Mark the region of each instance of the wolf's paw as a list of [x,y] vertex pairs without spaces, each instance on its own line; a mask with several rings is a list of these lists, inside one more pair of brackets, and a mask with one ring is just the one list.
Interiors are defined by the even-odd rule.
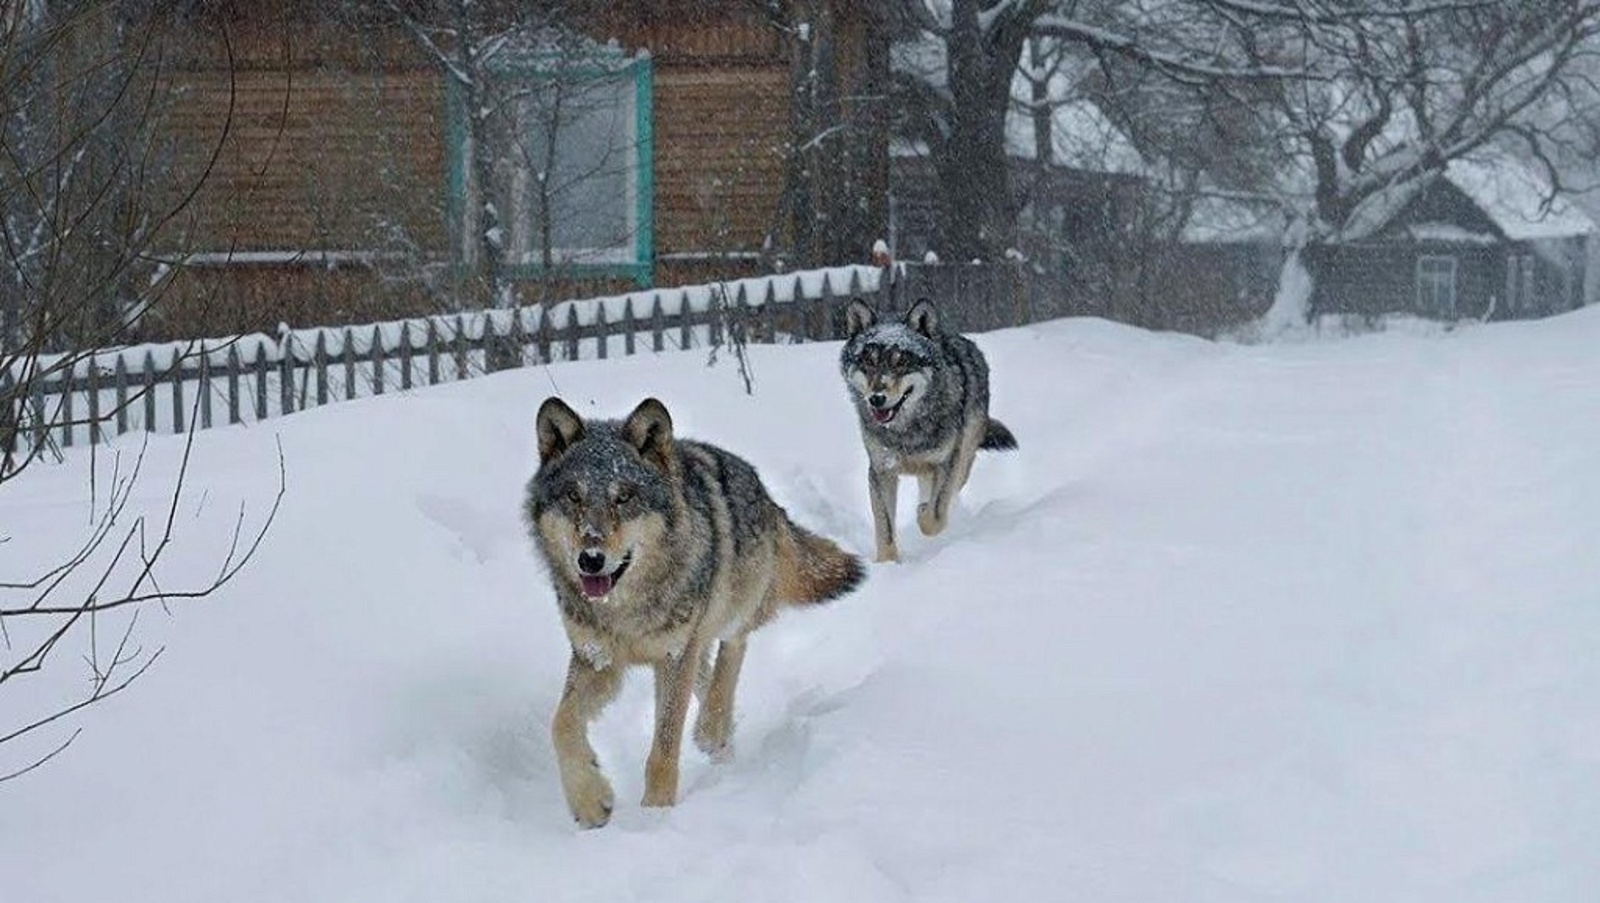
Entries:
[[584,828],[595,828],[603,826],[608,822],[613,810],[614,796],[611,786],[598,768],[590,768],[580,772],[567,781],[565,787],[569,808],[576,822]]
[[696,746],[714,762],[725,763],[732,760],[733,754],[731,741],[732,727],[729,719],[703,714],[708,710],[702,709],[702,714],[696,721],[693,736]]
[[900,558],[897,547],[892,546],[885,548],[879,548],[875,558],[875,563],[895,563],[899,562]]
[[925,536],[935,536],[944,530],[946,525],[946,518],[939,516],[934,505],[927,503],[919,503],[917,510],[917,520],[919,528]]
[[646,770],[646,788],[641,802],[644,807],[670,807],[676,804],[678,777],[678,767],[675,761],[659,760],[653,752],[647,761]]

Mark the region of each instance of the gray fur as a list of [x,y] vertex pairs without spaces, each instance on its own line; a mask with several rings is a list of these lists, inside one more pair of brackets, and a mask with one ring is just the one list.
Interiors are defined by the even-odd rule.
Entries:
[[[612,809],[611,789],[588,746],[587,726],[620,687],[620,671],[631,665],[652,665],[656,675],[657,719],[646,774],[645,805],[670,805],[676,800],[679,747],[689,695],[699,674],[709,674],[695,730],[696,744],[715,757],[726,756],[731,735],[733,697],[749,632],[771,620],[782,606],[826,601],[851,591],[865,575],[858,559],[793,523],[766,491],[754,467],[736,455],[712,445],[672,437],[670,416],[659,402],[647,398],[626,420],[585,421],[557,398],[541,406],[537,425],[541,464],[527,485],[523,506],[531,537],[550,574],[572,650],[566,686],[552,726],[564,791],[575,819],[587,827],[605,824]],[[717,649],[715,669],[709,667],[712,647]]]
[[[869,461],[869,495],[872,500],[879,561],[898,559],[893,521],[898,476],[917,475],[924,485],[918,524],[929,534],[942,531],[949,506],[967,479],[976,450],[1016,448],[1015,440],[1006,426],[989,417],[989,367],[980,349],[969,338],[941,329],[934,306],[924,298],[913,305],[902,321],[879,323],[870,307],[857,298],[846,313],[851,334],[841,350],[840,368],[855,407]],[[871,396],[885,395],[890,418],[887,422],[875,416]]]

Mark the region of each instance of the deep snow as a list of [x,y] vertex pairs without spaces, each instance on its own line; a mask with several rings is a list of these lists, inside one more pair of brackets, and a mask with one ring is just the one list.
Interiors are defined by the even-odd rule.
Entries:
[[[995,371],[994,410],[1019,436],[1021,451],[982,457],[945,536],[924,540],[914,529],[912,483],[902,487],[902,565],[874,567],[863,590],[824,609],[792,613],[756,636],[741,687],[736,761],[712,766],[690,747],[677,809],[639,809],[650,710],[647,674],[637,673],[594,732],[620,804],[609,828],[578,832],[562,803],[546,732],[566,657],[555,606],[517,521],[520,487],[534,465],[533,412],[554,386],[582,413],[618,417],[648,393],[668,403],[680,433],[721,443],[753,460],[795,519],[870,555],[864,459],[830,345],[753,348],[757,395],[746,397],[734,368],[694,352],[559,365],[349,404],[199,436],[168,582],[213,569],[242,499],[258,515],[276,490],[279,441],[289,468],[286,505],[253,566],[211,601],[146,612],[138,636],[167,652],[139,685],[83,717],[84,734],[61,759],[0,789],[0,899],[6,902],[778,900],[1347,901],[1579,901],[1600,891],[1600,369],[1600,309],[1547,321],[1279,346],[1221,345],[1083,320],[977,336]],[[87,452],[0,489],[0,577],[31,571],[77,543],[90,517]],[[182,440],[154,440],[140,497],[155,505]],[[41,700],[4,689],[0,724]],[[76,660],[61,657],[49,680],[80,676]],[[0,773],[19,763],[33,747],[0,753]]]

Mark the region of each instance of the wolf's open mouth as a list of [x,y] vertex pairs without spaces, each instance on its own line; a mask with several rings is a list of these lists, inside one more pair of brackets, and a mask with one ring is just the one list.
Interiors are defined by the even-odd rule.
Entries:
[[594,575],[580,574],[580,584],[584,596],[590,599],[599,599],[609,595],[616,583],[626,571],[631,563],[631,553],[618,566],[615,570],[608,574],[598,574]]
[[888,424],[896,417],[912,393],[914,387],[908,389],[895,405],[885,408],[870,408],[871,414],[875,421],[880,424]]

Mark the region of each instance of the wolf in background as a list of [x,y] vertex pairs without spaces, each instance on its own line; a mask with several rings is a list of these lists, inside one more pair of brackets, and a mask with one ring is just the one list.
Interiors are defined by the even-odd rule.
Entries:
[[1018,446],[1008,427],[988,416],[989,378],[987,363],[978,347],[966,337],[941,330],[934,307],[927,298],[915,302],[902,321],[879,323],[873,309],[859,297],[846,309],[847,340],[841,352],[840,369],[854,400],[869,461],[868,486],[879,562],[899,560],[894,524],[900,475],[914,475],[919,481],[918,525],[924,535],[934,536],[946,528],[949,506],[967,481],[978,449],[1011,450]]
[[[552,734],[564,794],[574,818],[586,828],[606,824],[613,808],[613,792],[588,741],[588,725],[619,691],[626,666],[649,665],[655,672],[655,726],[646,768],[644,806],[671,806],[677,798],[681,741],[691,693],[701,698],[693,739],[714,760],[729,756],[735,690],[749,633],[771,620],[784,606],[820,603],[847,594],[864,579],[863,563],[831,542],[796,525],[766,491],[755,469],[743,459],[712,445],[674,438],[671,415],[660,401],[646,398],[624,421],[587,421],[556,397],[545,400],[536,417],[540,465],[527,485],[524,511],[532,539],[548,568],[572,650],[564,690],[553,719]],[[717,644],[714,668],[709,654]]]

